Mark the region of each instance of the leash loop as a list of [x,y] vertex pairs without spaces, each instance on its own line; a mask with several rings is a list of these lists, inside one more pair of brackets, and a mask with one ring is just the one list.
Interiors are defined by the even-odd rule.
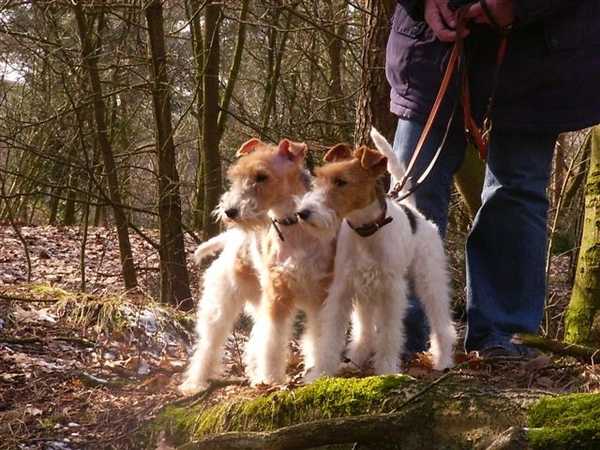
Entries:
[[[460,98],[463,106],[464,130],[467,140],[477,148],[481,159],[486,161],[489,134],[492,128],[491,113],[498,77],[499,70],[506,51],[507,35],[510,28],[500,28],[502,36],[496,59],[496,65],[492,78],[490,95],[481,129],[477,124],[472,116],[468,80],[468,75],[465,65],[463,34],[467,21],[464,16],[469,4],[463,4],[456,8],[457,25],[457,38],[453,46],[443,78],[431,111],[404,175],[394,186],[388,195],[397,201],[403,200],[416,191],[432,170],[439,157],[454,116],[455,107],[448,123],[444,138],[425,171],[417,181],[413,183],[413,172],[418,159],[438,113],[443,99],[447,92],[452,75],[456,69],[458,73],[460,90],[461,94]],[[481,0],[487,17],[491,15],[484,0]],[[495,18],[491,25],[498,30]],[[404,193],[400,193],[408,184],[408,188]]]

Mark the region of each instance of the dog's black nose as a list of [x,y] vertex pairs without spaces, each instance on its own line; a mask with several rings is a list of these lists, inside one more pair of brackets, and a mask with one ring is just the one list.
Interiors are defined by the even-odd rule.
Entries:
[[300,220],[306,221],[309,217],[311,213],[312,212],[308,209],[304,209],[297,212],[297,215]]
[[238,214],[238,210],[234,208],[231,208],[224,211],[224,212],[229,219],[235,219],[235,218]]

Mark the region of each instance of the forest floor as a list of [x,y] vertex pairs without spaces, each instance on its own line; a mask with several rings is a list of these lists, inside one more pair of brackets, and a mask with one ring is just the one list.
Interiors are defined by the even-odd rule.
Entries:
[[[135,259],[143,292],[125,297],[120,276],[118,248],[114,232],[100,228],[90,230],[85,247],[85,294],[82,294],[81,258],[83,235],[79,228],[20,227],[20,238],[12,227],[0,225],[0,449],[42,449],[131,448],[129,437],[167,405],[181,398],[176,388],[188,357],[192,340],[193,316],[158,304],[151,300],[157,290],[158,258],[155,248],[132,235]],[[457,375],[485,385],[541,390],[556,394],[600,391],[600,370],[597,366],[554,354],[546,354],[525,363],[511,361],[483,364],[475,359],[460,368]],[[556,256],[551,269],[547,331],[552,337],[560,337],[560,321],[570,294],[567,260]],[[231,334],[225,357],[225,375],[238,378],[243,375],[240,353],[246,338],[244,327]],[[416,357],[405,365],[405,371],[416,378],[434,381],[441,373],[427,369],[427,358]],[[222,395],[262,395],[269,390],[253,390],[247,387],[222,388]],[[297,358],[289,365],[290,390],[298,385],[294,382],[301,373],[301,362]],[[197,294],[197,269],[190,263],[193,293]],[[191,239],[186,244],[190,256],[196,246]],[[31,268],[29,278],[25,248],[26,241]],[[164,450],[171,448],[164,441],[155,447]]]

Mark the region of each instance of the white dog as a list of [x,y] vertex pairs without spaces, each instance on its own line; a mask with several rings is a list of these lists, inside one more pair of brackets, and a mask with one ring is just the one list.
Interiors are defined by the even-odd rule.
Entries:
[[252,139],[242,145],[238,153],[242,157],[227,171],[231,187],[222,197],[216,212],[217,216],[232,228],[198,247],[195,256],[196,260],[223,247],[223,251],[204,273],[202,296],[198,306],[196,328],[197,336],[193,355],[179,390],[187,394],[197,391],[219,373],[223,346],[230,331],[244,306],[249,307],[254,321],[250,338],[245,350],[246,371],[253,385],[264,383],[272,384],[285,382],[289,341],[292,336],[293,321],[297,309],[303,309],[307,318],[302,344],[305,367],[314,365],[318,336],[318,317],[332,278],[335,240],[316,237],[298,225],[295,213],[295,199],[309,191],[310,175],[302,165],[307,149],[306,144],[283,140],[277,145],[266,144],[258,139]]
[[[405,341],[403,322],[407,305],[407,274],[413,278],[416,292],[422,302],[431,328],[430,347],[435,369],[442,369],[453,365],[453,348],[457,337],[451,317],[450,300],[450,285],[444,248],[437,227],[408,205],[386,198],[381,185],[381,178],[387,170],[388,158],[378,151],[363,147],[352,152],[346,144],[337,144],[324,156],[326,164],[317,169],[313,189],[298,202],[297,212],[301,225],[316,235],[326,238],[338,233],[333,281],[321,315],[321,350],[317,355],[314,368],[304,380],[310,381],[324,374],[335,375],[339,369],[349,318],[352,311],[352,328],[348,356],[353,363],[360,366],[367,362],[374,351],[374,369],[377,374],[397,373],[400,369],[400,357]],[[382,150],[395,158],[387,141],[374,130],[372,134],[378,147],[388,146]],[[391,164],[401,168],[396,160]]]

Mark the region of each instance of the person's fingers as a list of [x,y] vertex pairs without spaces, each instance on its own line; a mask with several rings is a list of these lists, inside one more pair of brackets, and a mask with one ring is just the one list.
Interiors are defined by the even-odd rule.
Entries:
[[444,22],[446,23],[448,28],[452,29],[456,29],[456,16],[454,12],[447,7],[447,2],[442,2],[442,4],[438,4],[438,9]]
[[465,19],[468,19],[473,22],[478,23],[487,23],[488,21],[486,16],[480,3],[476,2],[468,7],[464,14]]
[[437,38],[442,41],[452,41],[456,40],[456,32],[454,28],[456,24],[455,20],[454,13],[448,9],[446,3],[435,0],[427,0],[425,7],[425,19]]

